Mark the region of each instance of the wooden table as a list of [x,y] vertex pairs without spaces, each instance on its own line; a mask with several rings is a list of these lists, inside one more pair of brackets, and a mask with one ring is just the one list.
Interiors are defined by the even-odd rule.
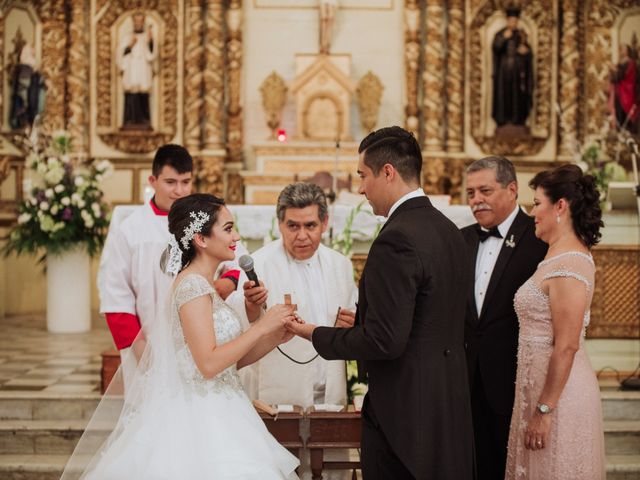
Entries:
[[300,458],[300,450],[304,445],[302,438],[300,436],[300,423],[304,417],[304,413],[301,407],[294,405],[294,411],[286,413],[282,412],[274,416],[268,414],[259,410],[258,411],[267,428],[276,440],[298,458]]
[[325,449],[359,449],[361,440],[361,421],[360,412],[355,411],[350,405],[347,411],[335,412],[316,411],[312,406],[307,412],[310,425],[310,435],[306,445],[310,452],[310,461],[313,480],[322,480],[322,469],[333,469],[337,470],[350,469],[360,469],[360,461],[324,461],[324,453]]

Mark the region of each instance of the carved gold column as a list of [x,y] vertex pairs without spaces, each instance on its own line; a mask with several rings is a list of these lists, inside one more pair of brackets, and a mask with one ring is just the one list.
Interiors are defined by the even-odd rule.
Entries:
[[224,56],[224,11],[223,0],[206,0],[205,54],[204,75],[204,149],[219,149],[223,144],[224,89],[224,71],[225,67]]
[[201,0],[192,0],[188,3],[186,14],[185,63],[184,71],[185,75],[184,138],[186,148],[193,153],[200,151],[202,139],[201,118],[203,111],[203,77],[202,70],[204,61],[203,12]]
[[418,97],[421,62],[420,30],[421,24],[421,11],[419,5],[419,0],[406,0],[404,11],[405,37],[405,73],[407,89],[407,103],[405,107],[405,128],[414,133],[416,138],[420,138],[420,126]]
[[42,64],[42,71],[47,87],[46,101],[42,123],[46,130],[50,132],[65,128],[65,83],[66,65],[65,58],[67,50],[67,38],[66,33],[64,0],[51,0],[43,2],[40,8],[42,23],[42,58],[46,60]]
[[226,13],[227,27],[227,71],[228,93],[227,120],[227,145],[229,156],[228,160],[233,162],[242,161],[243,130],[242,121],[242,109],[240,103],[243,46],[242,41],[242,4],[240,0],[232,0]]
[[578,132],[578,113],[580,60],[578,26],[578,0],[565,0],[563,5],[560,47],[561,51],[560,68],[560,89],[559,102],[561,111],[559,121],[559,155],[569,157],[574,153],[577,146]]
[[447,152],[463,152],[464,120],[464,73],[465,69],[464,58],[464,0],[450,0],[448,14],[447,37],[448,53],[446,75],[446,98]]
[[89,66],[87,25],[88,11],[84,1],[79,0],[71,2],[71,16],[69,28],[70,43],[69,48],[69,66],[67,78],[68,98],[67,110],[68,129],[73,141],[72,145],[75,152],[82,153],[87,152],[88,142],[88,118],[87,114],[89,110],[88,97],[88,90]]
[[426,44],[424,48],[424,56],[425,68],[423,76],[423,87],[424,97],[422,106],[424,122],[424,151],[444,151],[444,144],[443,140],[445,109],[443,99],[445,76],[444,52],[447,47],[444,35],[444,11],[441,0],[426,0]]
[[[4,112],[3,108],[4,90],[4,73],[5,69],[4,60],[5,56],[0,54],[0,112]],[[0,8],[0,52],[4,52],[4,9]],[[4,122],[0,122],[0,126],[1,124]],[[2,183],[0,180],[0,186]]]

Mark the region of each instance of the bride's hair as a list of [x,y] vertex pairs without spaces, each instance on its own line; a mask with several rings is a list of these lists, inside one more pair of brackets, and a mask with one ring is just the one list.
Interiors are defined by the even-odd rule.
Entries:
[[[199,233],[205,236],[210,235],[212,228],[218,217],[218,213],[225,204],[224,200],[209,194],[197,193],[176,200],[173,204],[168,215],[168,224],[170,233],[174,235],[178,245],[182,253],[182,262],[180,270],[184,268],[194,259],[196,252],[193,242],[193,234]],[[200,211],[209,217],[204,221],[194,218],[193,214],[199,218]]]

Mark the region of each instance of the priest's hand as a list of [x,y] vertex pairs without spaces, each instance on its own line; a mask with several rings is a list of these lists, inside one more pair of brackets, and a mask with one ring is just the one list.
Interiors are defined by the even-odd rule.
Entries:
[[248,318],[250,322],[253,322],[259,318],[261,313],[266,307],[266,303],[268,296],[268,291],[261,282],[256,287],[255,282],[249,280],[243,284],[243,288],[245,299],[245,307]]
[[353,327],[355,322],[355,311],[347,310],[349,309],[340,308],[337,317],[336,321],[335,326],[345,328]]
[[313,332],[316,326],[312,324],[302,323],[299,321],[288,321],[285,325],[288,330],[298,336],[306,339],[310,341],[312,337]]

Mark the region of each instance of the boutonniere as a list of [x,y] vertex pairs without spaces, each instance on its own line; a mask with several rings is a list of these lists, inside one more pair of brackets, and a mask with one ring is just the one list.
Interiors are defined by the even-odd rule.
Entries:
[[505,240],[505,245],[510,248],[514,248],[515,246],[514,236],[515,235],[511,234],[510,238]]

